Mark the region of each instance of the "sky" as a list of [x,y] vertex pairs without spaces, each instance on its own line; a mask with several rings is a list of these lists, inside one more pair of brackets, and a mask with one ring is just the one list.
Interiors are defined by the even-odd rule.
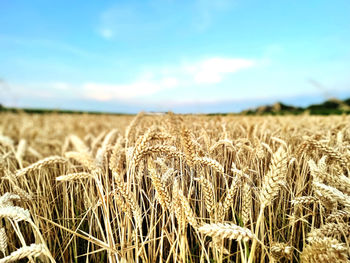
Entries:
[[141,110],[150,111],[172,111],[182,113],[234,112],[268,103],[279,101],[301,106],[320,102],[330,97],[350,98],[350,0],[264,0],[190,0],[94,1],[40,1],[0,0],[0,103],[6,106],[136,113]]

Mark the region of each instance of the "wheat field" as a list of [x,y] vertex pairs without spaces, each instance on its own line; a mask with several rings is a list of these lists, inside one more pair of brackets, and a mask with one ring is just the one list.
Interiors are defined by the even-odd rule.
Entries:
[[320,262],[350,262],[350,116],[218,116],[180,115],[171,114],[151,115],[143,113],[133,116],[47,114],[38,115],[2,113],[0,122],[0,262],[60,262]]

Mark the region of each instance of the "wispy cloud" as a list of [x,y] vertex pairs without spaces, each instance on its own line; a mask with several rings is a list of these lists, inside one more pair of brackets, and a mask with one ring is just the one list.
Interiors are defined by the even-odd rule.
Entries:
[[222,82],[225,76],[226,75],[231,74],[243,69],[251,67],[255,65],[255,61],[247,59],[226,58],[214,57],[216,58],[211,58],[203,60],[192,65],[186,66],[187,71],[192,75],[194,83],[199,84],[213,84]]
[[83,84],[84,93],[87,98],[96,100],[100,101],[121,100],[129,100],[135,98],[139,98],[145,95],[151,95],[156,93],[159,91],[176,87],[178,82],[176,78],[169,78],[171,77],[158,80],[149,80],[145,79],[125,84],[118,84],[96,83],[87,83]]
[[154,95],[164,90],[187,87],[192,88],[199,88],[203,85],[217,85],[225,81],[227,76],[244,69],[252,67],[256,65],[256,61],[251,59],[233,58],[213,57],[197,61],[178,63],[179,64],[165,66],[157,68],[149,69],[145,72],[139,74],[134,81],[122,84],[114,83],[102,83],[90,82],[83,85],[85,95],[90,98],[103,101],[112,100],[127,100],[140,98],[144,96]]
[[71,83],[63,81],[57,81],[37,83],[15,83],[11,85],[18,95],[41,98],[63,98],[67,96],[78,99],[86,99],[98,101],[122,101],[128,103],[153,102],[165,105],[167,102],[161,94],[167,94],[171,89],[173,94],[177,90],[183,91],[186,89],[196,90],[196,97],[190,96],[186,97],[180,96],[173,97],[166,96],[169,103],[175,104],[193,100],[217,100],[217,98],[201,96],[201,89],[211,87],[220,87],[220,85],[226,85],[230,75],[235,74],[239,71],[253,67],[258,64],[256,60],[240,58],[218,57],[208,57],[208,58],[191,61],[184,61],[164,66],[148,67],[139,72],[135,72],[135,78],[122,82],[107,82],[89,81],[78,83]]

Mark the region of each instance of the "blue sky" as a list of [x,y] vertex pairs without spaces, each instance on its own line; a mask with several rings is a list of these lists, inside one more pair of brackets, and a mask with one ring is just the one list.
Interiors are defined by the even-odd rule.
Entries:
[[291,0],[232,0],[200,0],[100,1],[30,1],[0,0],[0,103],[10,106],[73,109],[121,112],[136,112],[140,110],[187,112],[231,112],[279,100],[297,105],[305,105],[324,100],[327,96],[350,97],[350,1],[311,0],[307,1]]

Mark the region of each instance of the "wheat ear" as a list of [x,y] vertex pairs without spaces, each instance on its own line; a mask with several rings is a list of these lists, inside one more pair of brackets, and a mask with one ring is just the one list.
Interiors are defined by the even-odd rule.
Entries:
[[[260,197],[261,203],[260,210],[256,225],[255,234],[257,237],[259,233],[260,225],[261,221],[264,216],[264,209],[271,204],[274,198],[278,193],[280,187],[285,181],[287,170],[287,154],[282,146],[272,155],[272,162],[268,174],[264,177],[263,182],[262,189],[260,193]],[[252,263],[255,255],[255,251],[257,243],[257,239],[254,239],[252,244],[251,251],[248,261],[248,263]]]
[[214,189],[212,183],[207,179],[203,176],[196,180],[199,180],[201,184],[203,190],[202,191],[204,196],[204,200],[205,206],[210,215],[213,211],[215,207]]
[[16,185],[12,185],[13,189],[14,192],[21,198],[25,200],[32,200],[33,198],[32,194],[29,193]]
[[347,250],[346,245],[341,243],[335,239],[331,238],[324,238],[320,239],[305,247],[301,254],[301,263],[317,263],[321,262],[332,263],[348,263]]
[[331,222],[335,222],[344,221],[346,219],[350,218],[350,212],[345,210],[346,211],[340,210],[335,210],[337,211],[333,211],[326,219],[327,224],[328,223]]
[[16,172],[16,176],[22,176],[29,172],[31,172],[35,170],[39,170],[43,168],[44,166],[48,166],[60,163],[65,163],[67,160],[65,158],[58,156],[50,156],[30,165],[29,166],[24,168],[17,171]]
[[220,146],[225,146],[226,148],[232,150],[230,151],[234,151],[236,150],[232,143],[232,141],[227,139],[223,139],[218,141],[213,145],[211,146],[209,152],[212,153]]
[[312,230],[308,235],[307,240],[311,243],[320,239],[320,238],[331,237],[335,237],[339,238],[343,235],[345,237],[349,237],[350,235],[350,227],[348,224],[344,223],[328,223],[326,224],[321,226],[320,228]]
[[8,193],[3,194],[0,198],[0,208],[3,207],[9,207],[13,206],[13,200],[18,200],[21,198],[18,195],[10,193],[6,192]]
[[228,214],[227,213],[233,202],[234,196],[236,193],[238,188],[239,178],[237,175],[236,177],[234,177],[231,183],[231,185],[227,192],[225,199],[223,203],[223,208],[224,214]]
[[184,128],[182,130],[182,140],[185,151],[185,154],[188,162],[190,166],[192,166],[194,162],[194,159],[196,156],[195,148],[191,137],[192,134],[188,129]]
[[97,170],[97,167],[95,161],[89,153],[83,152],[66,152],[65,154],[66,158],[72,159],[76,161],[81,164],[89,170],[92,171]]
[[109,146],[112,141],[114,137],[118,132],[118,130],[117,129],[113,129],[106,135],[103,141],[101,146],[97,151],[95,159],[96,159],[96,163],[101,167],[103,166],[105,160],[105,156]]
[[293,206],[304,205],[312,204],[316,202],[317,200],[317,198],[313,196],[300,196],[302,197],[297,197],[292,200],[291,203]]
[[3,254],[5,257],[6,253],[8,244],[8,239],[6,233],[5,228],[0,228],[0,250]]
[[175,146],[161,145],[156,145],[152,146],[149,146],[144,148],[135,158],[134,163],[135,161],[135,166],[137,166],[139,162],[142,158],[144,156],[151,153],[163,153],[169,157],[174,158],[180,158],[185,159],[185,155],[181,152],[178,151]]
[[139,112],[133,119],[127,127],[125,131],[126,146],[128,147],[130,138],[134,131],[136,126],[142,117],[145,115],[144,112]]
[[242,192],[242,220],[244,225],[247,225],[248,221],[249,221],[252,207],[252,201],[251,186],[247,183],[243,185]]
[[198,230],[202,233],[214,237],[212,238],[216,238],[225,239],[223,238],[234,239],[239,241],[241,240],[246,241],[250,240],[254,238],[254,236],[250,230],[246,228],[243,228],[234,224],[226,224],[219,223],[215,224],[205,224],[199,227]]
[[81,152],[79,153],[87,152],[85,153],[89,152],[89,148],[86,145],[78,136],[74,135],[70,135],[69,138],[69,140],[72,144],[76,151]]
[[346,168],[349,166],[349,162],[347,158],[340,153],[334,149],[325,145],[318,141],[313,139],[308,139],[307,142],[310,145],[320,150],[324,153],[326,154],[332,159],[338,162],[345,168]]
[[9,137],[5,136],[1,134],[0,135],[0,144],[1,144],[8,147],[13,148],[14,144],[13,140]]
[[29,211],[23,208],[15,206],[11,206],[13,207],[0,207],[0,218],[9,218],[14,220],[18,222],[19,221],[25,221],[29,222],[31,220]]
[[117,140],[116,144],[112,147],[112,152],[109,161],[109,169],[111,170],[116,169],[119,171],[117,167],[118,161],[120,158],[122,152],[123,152],[125,156],[125,152],[121,150],[123,150],[122,144],[123,144],[124,139],[123,137],[119,137]]
[[0,258],[0,263],[3,263],[14,262],[27,257],[37,257],[43,254],[45,255],[47,254],[47,250],[45,246],[42,244],[32,244],[29,246],[25,246],[13,252],[8,256],[1,259]]
[[153,128],[149,128],[144,134],[137,139],[131,158],[131,163],[134,164],[136,163],[136,159],[137,161],[140,157],[139,156],[141,152],[147,147],[147,143],[151,140],[151,133],[153,130]]
[[197,164],[211,167],[212,168],[216,171],[220,173],[224,173],[224,168],[220,163],[213,159],[206,157],[196,157],[196,156],[192,158],[191,162]]
[[116,184],[116,188],[124,199],[127,206],[129,207],[133,214],[137,225],[140,226],[142,222],[142,217],[141,210],[138,204],[136,199],[128,189],[128,187],[126,183],[121,179],[119,174],[115,171],[111,171],[113,172],[113,176]]
[[260,197],[262,206],[265,207],[269,206],[277,195],[281,185],[285,182],[285,180],[287,169],[287,153],[281,146],[274,154],[272,158],[272,162],[268,174],[264,177],[263,182],[262,189],[260,193]]
[[321,196],[326,197],[326,198],[336,202],[338,202],[342,204],[348,208],[350,208],[350,196],[347,195],[342,193],[342,192],[335,188],[316,181],[313,182],[313,187],[318,191]]
[[284,243],[281,243],[273,242],[271,246],[271,252],[274,258],[278,259],[282,257],[290,257],[293,249],[292,247]]
[[162,181],[160,176],[158,175],[156,171],[153,167],[149,165],[148,169],[150,173],[151,177],[152,183],[157,193],[157,195],[159,202],[161,205],[164,211],[170,208],[170,197],[168,192]]
[[79,172],[81,173],[72,173],[64,175],[57,177],[56,176],[56,181],[70,181],[75,180],[88,178],[92,178],[93,176],[92,174],[84,172]]
[[17,159],[19,163],[21,168],[22,168],[22,160],[27,148],[27,141],[25,139],[21,139],[18,144],[16,154],[15,152],[16,159]]
[[195,227],[199,224],[198,223],[194,213],[188,201],[179,187],[178,181],[176,179],[173,186],[173,210],[178,221],[178,224],[182,227],[184,227],[186,223],[188,223]]
[[309,160],[309,165],[311,173],[314,179],[315,180],[324,182],[333,187],[334,187],[347,194],[350,194],[350,179],[342,174],[334,175],[329,174],[326,170],[327,166],[325,162],[327,156],[323,156],[319,161],[317,166],[313,160]]

